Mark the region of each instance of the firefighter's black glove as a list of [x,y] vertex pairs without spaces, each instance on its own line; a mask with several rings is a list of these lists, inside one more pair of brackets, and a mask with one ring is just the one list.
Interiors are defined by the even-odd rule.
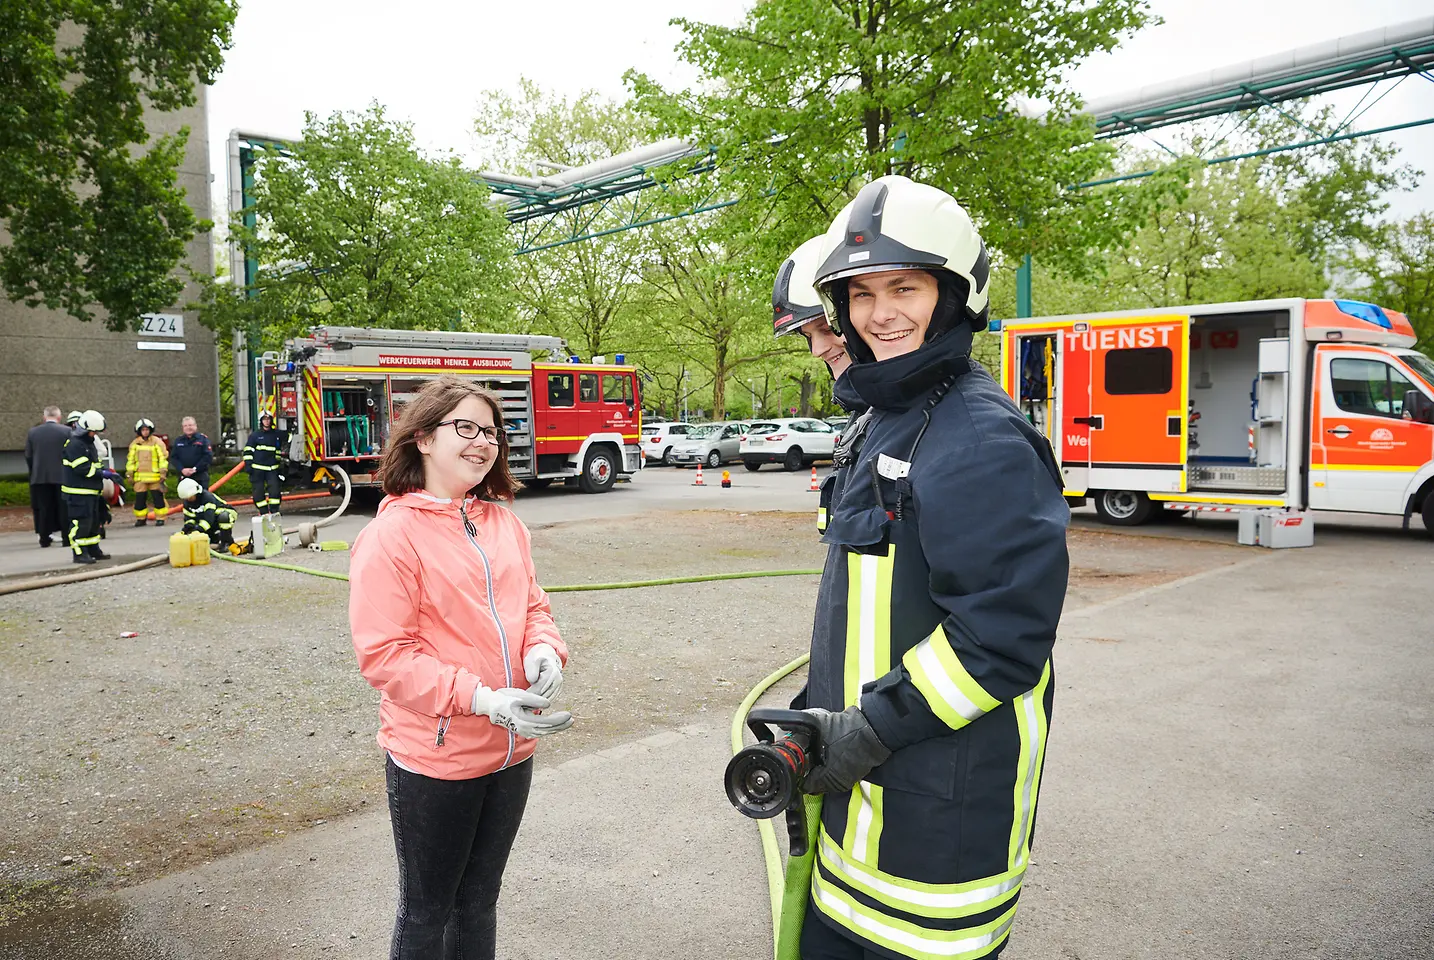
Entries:
[[819,728],[821,745],[820,763],[809,772],[803,783],[804,791],[811,794],[838,793],[847,791],[890,756],[891,752],[879,739],[858,706],[853,706],[840,713],[814,708],[805,710]]

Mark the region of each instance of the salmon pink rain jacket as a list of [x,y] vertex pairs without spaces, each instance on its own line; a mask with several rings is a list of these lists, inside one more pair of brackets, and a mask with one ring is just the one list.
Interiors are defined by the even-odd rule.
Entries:
[[521,661],[535,644],[549,643],[566,664],[567,650],[556,629],[546,593],[537,585],[526,526],[504,506],[471,498],[458,502],[418,493],[384,499],[374,520],[359,534],[352,551],[349,617],[361,674],[381,693],[379,743],[404,768],[432,778],[455,780],[483,776],[532,757],[536,741],[517,736],[470,709],[475,688],[529,687]]

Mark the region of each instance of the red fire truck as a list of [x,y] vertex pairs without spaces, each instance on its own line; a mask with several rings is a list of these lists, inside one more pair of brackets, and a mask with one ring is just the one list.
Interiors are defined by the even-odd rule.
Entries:
[[286,341],[284,352],[263,358],[260,410],[269,410],[289,436],[288,459],[311,467],[321,480],[325,465],[342,465],[355,487],[377,487],[377,466],[404,405],[426,381],[443,374],[472,379],[494,391],[502,400],[512,474],[529,488],[543,488],[555,480],[573,479],[586,493],[606,492],[620,476],[630,476],[642,468],[639,440],[641,408],[635,369],[631,365],[576,362],[561,337],[418,331],[322,326],[311,328],[308,336]]

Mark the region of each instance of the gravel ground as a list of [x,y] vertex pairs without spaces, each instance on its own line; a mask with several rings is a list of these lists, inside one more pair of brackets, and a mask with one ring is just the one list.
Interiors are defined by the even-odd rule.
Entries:
[[[12,759],[0,795],[0,819],[11,826],[0,854],[0,924],[62,904],[79,891],[125,886],[233,853],[383,802],[380,757],[373,740],[377,698],[355,669],[347,627],[345,582],[217,561],[206,568],[156,570],[0,598],[0,698],[9,720],[0,731],[0,752]],[[555,614],[574,653],[563,698],[580,722],[540,754],[542,764],[555,764],[650,732],[690,723],[724,723],[757,679],[806,650],[817,582],[815,576],[554,595]],[[545,584],[572,584],[770,569],[816,569],[823,560],[808,514],[697,512],[533,525],[535,560]],[[1071,531],[1074,567],[1068,607],[1081,607],[1248,556],[1232,546]],[[317,569],[346,571],[348,554],[293,551],[284,560]]]

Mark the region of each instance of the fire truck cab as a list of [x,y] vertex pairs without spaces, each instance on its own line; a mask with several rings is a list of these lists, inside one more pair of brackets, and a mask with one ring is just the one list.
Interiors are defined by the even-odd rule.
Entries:
[[558,337],[320,326],[286,343],[283,353],[264,358],[261,405],[276,415],[280,429],[289,432],[288,459],[313,467],[320,478],[326,465],[342,465],[356,487],[378,487],[377,466],[404,405],[425,382],[441,375],[478,381],[501,397],[511,473],[528,487],[541,488],[556,480],[573,480],[587,493],[607,492],[620,476],[630,476],[642,468],[639,440],[641,409],[635,368],[626,364],[580,363],[568,356],[566,343]]
[[1402,516],[1417,514],[1434,534],[1434,361],[1412,349],[1417,337],[1405,315],[1367,303],[1345,300],[1283,299],[995,322],[1002,337],[1002,386],[1050,441],[1062,468],[1067,496],[1074,504],[1091,498],[1102,521],[1123,525],[1143,524],[1161,508],[1177,511],[1268,509],[1287,511],[1324,510]]

